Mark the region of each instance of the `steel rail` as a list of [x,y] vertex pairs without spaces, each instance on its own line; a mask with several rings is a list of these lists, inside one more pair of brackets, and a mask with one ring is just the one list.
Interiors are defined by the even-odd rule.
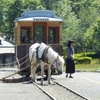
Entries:
[[[52,77],[52,81],[57,85],[64,88],[65,89],[76,95],[85,100],[91,100],[85,96],[84,96],[81,94],[65,86],[59,82],[58,82],[53,78]],[[34,82],[32,83],[35,85],[41,90],[48,96],[53,100],[58,100],[54,97],[48,92],[36,83]]]
[[[75,91],[69,88],[58,82],[53,79],[55,78],[52,78],[52,80],[55,84],[56,82],[56,86],[57,85],[64,88],[65,89],[76,95],[85,100],[90,100],[90,99]],[[36,83],[34,81],[33,84],[39,88],[41,90],[48,96],[53,100],[58,100],[54,97],[48,92]]]
[[52,80],[52,81],[64,88],[77,95],[82,98],[86,100],[90,100],[90,99],[77,92],[67,87],[53,79]]
[[39,88],[41,90],[48,96],[53,100],[58,100],[56,98],[51,95],[40,86],[36,83],[34,81],[33,84]]

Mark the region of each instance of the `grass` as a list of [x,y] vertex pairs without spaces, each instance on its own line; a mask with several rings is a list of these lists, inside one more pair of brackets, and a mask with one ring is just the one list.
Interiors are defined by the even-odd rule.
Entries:
[[93,59],[91,62],[91,64],[76,64],[75,67],[76,70],[85,71],[89,71],[87,72],[92,71],[96,71],[100,70],[100,59]]

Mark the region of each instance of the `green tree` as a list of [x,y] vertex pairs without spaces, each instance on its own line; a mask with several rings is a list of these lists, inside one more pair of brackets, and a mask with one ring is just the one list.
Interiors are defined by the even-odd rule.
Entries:
[[76,14],[73,12],[72,13],[72,8],[67,0],[63,0],[58,2],[58,6],[59,7],[55,8],[55,12],[56,11],[58,16],[60,16],[63,20],[63,40],[62,38],[63,42],[63,45],[66,46],[66,44],[70,38],[71,39],[73,40],[77,43],[75,43],[75,48],[76,52],[80,52],[83,51],[84,47],[84,39],[83,41],[84,34],[81,32],[80,27],[80,19],[78,19]]
[[[28,10],[32,10],[41,9],[45,9],[45,7],[41,4],[41,0],[22,0],[23,8],[22,7],[23,11]],[[43,2],[42,1],[42,3],[43,3]]]
[[[58,2],[62,0],[40,0],[41,1],[41,5],[43,5],[43,7],[45,7],[46,10],[54,10],[54,8],[57,8],[58,6]],[[63,1],[63,0],[62,1]]]
[[4,14],[3,12],[4,8],[4,3],[3,2],[5,1],[1,0],[0,1],[0,33],[4,32],[3,31],[3,27],[2,27],[4,23],[3,24]]
[[72,10],[76,15],[77,13],[77,18],[80,19],[80,24],[81,32],[85,33],[90,26],[95,22],[98,17],[99,15],[100,17],[100,13],[98,13],[99,11],[100,6],[98,5],[100,5],[100,1],[98,0],[93,1],[95,0],[69,0],[69,4],[71,5],[72,9]]
[[[92,28],[93,26],[92,24],[96,22],[97,19],[100,15],[100,0],[0,0],[0,33],[3,33],[4,36],[5,34],[7,38],[13,40],[14,32],[14,22],[15,18],[20,17],[21,13],[22,13],[26,10],[32,10],[41,9],[52,10],[56,11],[56,15],[62,18],[63,18],[63,41],[64,47],[69,39],[73,39],[76,42],[75,45],[77,52],[80,52],[85,50],[84,45],[85,44],[88,49],[93,50],[93,47],[90,45],[88,44],[92,44],[94,45],[92,40],[91,39],[92,38],[91,35],[87,34],[87,32],[91,29],[92,32],[91,26]],[[88,35],[90,39],[88,40],[87,39]],[[83,38],[84,36],[85,35],[85,39]],[[84,34],[86,33],[86,35]]]
[[100,52],[100,40],[97,38],[100,34],[100,19],[99,17],[95,24],[92,25],[87,31],[85,35],[85,39],[86,43],[84,44],[86,44],[86,48],[89,50],[94,50],[96,52]]
[[5,34],[7,38],[12,40],[13,42],[14,36],[14,22],[15,18],[20,17],[23,12],[23,11],[31,9],[29,10],[33,9],[31,10],[40,9],[43,7],[40,5],[40,1],[38,0],[27,0],[29,1],[25,0],[9,0],[11,1],[7,0],[3,0],[3,2],[2,2],[4,6],[3,5],[3,10],[1,14],[0,13],[1,16],[0,17],[2,17],[4,18],[0,21],[4,21],[2,23],[2,25],[0,25],[1,29],[1,33],[2,32],[4,36]]
[[20,16],[22,12],[21,7],[22,9],[22,4],[21,0],[14,0],[16,1],[12,1],[10,4],[10,6],[9,6],[7,11],[6,12],[6,16],[5,20],[8,26],[5,26],[9,28],[7,29],[5,35],[6,33],[7,38],[12,40],[13,42],[14,32],[14,22],[15,18],[19,17]]

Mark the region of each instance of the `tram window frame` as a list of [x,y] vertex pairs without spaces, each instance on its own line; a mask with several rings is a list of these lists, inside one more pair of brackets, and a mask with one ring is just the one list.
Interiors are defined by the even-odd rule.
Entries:
[[[48,30],[48,43],[59,44],[59,40],[60,42],[59,37],[59,33],[60,35],[59,31],[59,27],[49,27]],[[52,31],[50,35],[50,30],[53,31],[51,30],[55,31],[53,34]]]
[[[29,43],[30,43],[31,37],[31,26],[21,26],[20,31],[20,41],[22,44]],[[23,31],[24,31],[24,32],[23,33]],[[25,33],[25,31],[26,31],[26,32]]]

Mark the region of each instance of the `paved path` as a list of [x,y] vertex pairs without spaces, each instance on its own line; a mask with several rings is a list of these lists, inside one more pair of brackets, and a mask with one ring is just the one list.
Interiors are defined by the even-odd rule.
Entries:
[[[58,81],[64,85],[77,92],[78,92],[84,96],[85,96],[91,100],[100,100],[100,73],[84,72],[77,72],[73,74],[73,77],[75,78],[68,78],[64,77],[66,76],[64,72],[62,75],[59,75],[51,76],[57,80],[55,81]],[[41,99],[46,100],[50,100],[50,98],[49,98],[40,90],[35,86],[34,85],[29,83],[30,82],[14,83],[4,83],[0,82],[0,100],[39,100]],[[0,69],[0,78],[1,78],[12,73],[18,69],[14,69],[14,71],[12,67],[12,69],[9,69],[5,70],[7,69],[3,70],[5,69]],[[21,76],[15,75],[14,77],[16,78]]]
[[[34,85],[32,83],[28,82],[13,83],[8,83],[0,82],[0,100],[52,100],[39,89]],[[13,74],[15,70],[12,71],[12,68],[11,70],[9,69],[1,71],[0,72],[0,79],[5,76],[10,75],[12,72]],[[21,76],[17,75],[14,75],[14,78],[18,78]]]
[[71,89],[72,89],[77,92],[78,92],[83,95],[87,97],[88,98],[90,98],[90,100],[100,100],[100,73],[91,73],[87,72],[89,73],[85,72],[77,72],[79,73],[74,73],[73,76],[75,78],[66,78],[65,75],[66,77],[65,73],[61,74],[63,75],[55,76],[56,80],[63,84]]

